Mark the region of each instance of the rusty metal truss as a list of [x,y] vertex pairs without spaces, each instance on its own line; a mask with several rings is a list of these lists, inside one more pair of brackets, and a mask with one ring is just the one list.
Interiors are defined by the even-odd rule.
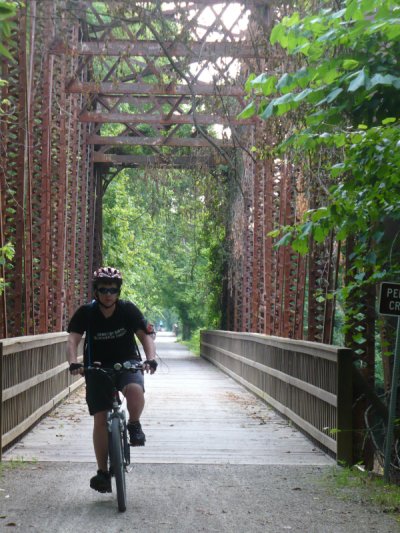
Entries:
[[[56,34],[63,34],[70,42],[78,42],[80,28],[70,22],[63,11],[64,3],[32,1],[20,8],[10,51],[16,60],[2,63],[1,77],[9,83],[0,91],[4,100],[0,117],[2,133],[0,148],[1,246],[9,242],[15,249],[13,260],[2,267],[1,277],[5,279],[6,284],[0,309],[0,336],[7,337],[61,331],[65,326],[65,316],[88,296],[88,273],[92,268],[94,206],[95,202],[92,155],[87,142],[92,126],[78,121],[82,98],[78,95],[67,94],[65,88],[67,81],[78,67],[78,58],[60,58],[50,53],[50,46]],[[80,75],[85,79],[86,71]]]
[[[224,328],[237,331],[248,331],[292,338],[331,343],[333,334],[335,301],[333,295],[336,287],[339,268],[340,249],[335,243],[333,235],[322,244],[318,245],[313,244],[310,252],[304,257],[296,253],[288,246],[275,247],[278,239],[270,234],[279,227],[299,222],[305,210],[323,204],[326,193],[317,186],[305,192],[303,183],[314,182],[304,176],[306,165],[290,159],[290,154],[285,160],[275,159],[265,153],[265,147],[272,148],[294,129],[293,119],[269,119],[267,126],[256,123],[249,143],[258,149],[256,158],[250,157],[248,152],[243,152],[243,171],[241,175],[241,187],[232,206],[231,222],[228,235],[229,251],[225,300],[226,307]],[[289,67],[287,58],[277,50],[269,49],[263,58],[257,72],[285,72]],[[290,14],[290,6],[275,2],[269,9],[268,20],[279,20],[282,16]]]
[[[55,38],[50,49],[52,54],[62,57],[77,57],[80,65],[67,84],[67,93],[80,95],[85,99],[78,119],[85,124],[92,124],[93,132],[88,141],[93,148],[93,161],[106,171],[119,166],[147,167],[160,165],[183,167],[188,166],[188,158],[183,155],[190,152],[191,164],[205,164],[213,166],[231,150],[244,142],[238,128],[255,120],[237,120],[236,116],[245,104],[243,83],[238,84],[238,79],[245,80],[243,70],[251,59],[264,53],[261,39],[249,41],[248,33],[241,29],[240,23],[252,14],[250,9],[264,10],[259,2],[235,2],[235,18],[227,17],[232,12],[232,3],[205,0],[186,2],[94,2],[86,1],[76,2],[82,29],[81,40],[75,44],[62,37]],[[231,134],[216,139],[212,132],[215,126],[229,128]],[[89,67],[91,78],[84,83],[78,78],[83,66]],[[112,135],[105,133],[107,124],[119,125]]]
[[[90,297],[90,273],[102,260],[102,198],[108,183],[123,168],[173,167],[210,169],[221,163],[236,163],[230,170],[241,184],[233,204],[228,244],[230,256],[224,293],[226,328],[299,338],[308,330],[308,339],[327,341],[332,333],[333,306],[318,307],[315,297],[317,290],[330,291],[335,281],[336,258],[333,244],[313,249],[312,256],[303,259],[286,248],[274,249],[274,239],[267,235],[279,224],[290,224],[298,219],[306,203],[298,190],[302,172],[292,163],[254,155],[252,148],[274,143],[278,133],[255,118],[240,121],[236,116],[246,106],[244,84],[250,72],[281,71],[283,58],[268,47],[267,35],[273,20],[285,13],[286,5],[275,9],[269,0],[228,1],[212,0],[138,1],[32,0],[20,9],[11,51],[16,60],[2,63],[1,77],[9,83],[0,92],[5,101],[0,118],[1,139],[0,146],[0,247],[10,242],[16,251],[12,261],[0,266],[0,275],[7,284],[0,302],[0,337],[10,337],[63,330],[72,311]],[[307,324],[303,319],[305,300],[309,310]]]

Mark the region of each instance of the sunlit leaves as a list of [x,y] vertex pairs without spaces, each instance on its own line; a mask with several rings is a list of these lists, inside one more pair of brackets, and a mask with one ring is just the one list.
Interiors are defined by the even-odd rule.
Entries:
[[317,153],[323,146],[343,156],[331,166],[330,171],[333,181],[327,206],[313,212],[306,213],[304,221],[292,228],[283,227],[276,246],[289,245],[300,253],[307,253],[310,237],[321,243],[332,230],[340,241],[351,235],[361,236],[356,249],[365,262],[379,269],[379,257],[367,251],[370,229],[379,227],[387,217],[399,218],[399,183],[400,163],[398,154],[400,145],[399,125],[392,113],[399,108],[400,70],[397,57],[400,50],[399,23],[400,5],[392,0],[346,0],[338,11],[331,7],[304,17],[294,13],[272,29],[270,43],[285,48],[288,55],[307,56],[307,64],[295,71],[283,73],[280,79],[264,74],[252,78],[247,87],[254,99],[247,108],[253,111],[257,108],[259,116],[265,120],[299,109],[304,115],[305,127],[300,127],[279,146],[279,153],[292,148],[299,152]]
[[[350,113],[355,103],[352,99],[352,94],[356,95],[358,105],[363,102],[374,101],[374,114],[382,119],[387,111],[385,104],[385,91],[398,90],[400,86],[400,79],[393,70],[398,70],[397,58],[399,53],[400,29],[399,19],[400,11],[398,3],[391,0],[371,0],[367,1],[346,0],[343,8],[336,11],[332,8],[323,9],[318,13],[301,18],[298,12],[283,18],[282,22],[273,28],[270,39],[271,44],[283,47],[289,55],[307,56],[307,67],[297,71],[284,73],[278,81],[265,73],[253,79],[246,87],[254,97],[266,96],[270,98],[265,104],[258,106],[260,117],[266,120],[275,115],[278,116],[297,108],[299,103],[306,106],[319,107],[329,105],[329,122],[334,123],[338,122],[334,114]],[[324,120],[323,115],[313,114],[313,123],[317,125]]]
[[362,69],[351,76],[352,80],[349,85],[347,90],[349,91],[347,92],[353,92],[363,86],[365,87],[368,79],[368,77],[367,77],[364,69]]
[[[357,254],[354,258],[356,265],[359,257],[360,265],[371,266],[373,271],[381,269],[380,262],[387,262],[387,257],[380,250],[380,244],[385,248],[383,224],[389,218],[400,221],[400,153],[396,146],[400,139],[400,132],[397,122],[392,118],[387,118],[384,125],[371,128],[362,125],[357,129],[344,134],[346,157],[344,161],[333,166],[331,170],[334,177],[341,177],[340,181],[330,189],[329,204],[318,209],[310,210],[305,213],[303,222],[290,228],[286,226],[281,229],[282,236],[276,246],[290,245],[297,251],[303,254],[308,252],[309,235],[313,235],[314,241],[321,242],[334,230],[337,240],[344,240],[350,235],[359,235],[359,240],[356,249]],[[336,137],[332,135],[321,135],[319,142],[332,142]],[[360,277],[354,277],[360,282],[365,282],[364,274]],[[370,249],[371,242],[375,243],[376,249]],[[275,231],[274,238],[279,235]]]
[[256,113],[257,109],[255,104],[253,101],[248,104],[239,115],[238,118],[242,119],[246,119],[252,117]]
[[11,30],[15,23],[10,20],[15,16],[17,7],[17,2],[4,1],[0,1],[0,56],[5,56],[8,60],[12,60],[13,58],[8,49],[7,45],[10,41],[11,35]]
[[[0,267],[3,267],[13,259],[15,252],[14,246],[10,243],[6,243],[3,247],[0,248]],[[3,292],[5,287],[5,282],[4,278],[0,277],[0,296]]]

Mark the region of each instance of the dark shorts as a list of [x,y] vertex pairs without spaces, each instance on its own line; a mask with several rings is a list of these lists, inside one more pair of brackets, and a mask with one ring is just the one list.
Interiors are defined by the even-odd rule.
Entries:
[[[89,410],[90,415],[96,414],[97,412],[109,410],[112,406],[112,383],[108,376],[101,372],[91,372],[85,376],[86,382],[86,400]],[[124,372],[118,377],[117,384],[118,391],[122,391],[126,385],[132,383],[140,385],[144,392],[144,376],[142,371],[136,372]]]

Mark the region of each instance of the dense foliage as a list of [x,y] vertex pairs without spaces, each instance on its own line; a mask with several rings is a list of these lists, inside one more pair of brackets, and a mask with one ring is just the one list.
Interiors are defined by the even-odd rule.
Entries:
[[104,241],[105,261],[122,269],[125,279],[123,296],[131,299],[137,303],[151,320],[158,324],[162,321],[170,329],[174,323],[178,323],[183,337],[188,338],[195,329],[206,326],[216,326],[219,319],[219,307],[214,304],[220,289],[219,278],[222,266],[221,249],[224,234],[223,221],[218,221],[218,216],[211,213],[221,213],[222,193],[218,186],[218,181],[214,180],[212,196],[209,192],[212,178],[199,171],[153,170],[142,171],[125,169],[111,183],[104,198]]
[[13,23],[11,19],[15,16],[17,7],[20,2],[14,1],[4,1],[0,0],[0,56],[4,56],[8,59],[12,59],[12,56],[9,51],[8,46],[11,38],[11,34]]
[[[319,11],[305,16],[300,10],[285,18],[273,28],[270,39],[272,45],[281,45],[300,67],[279,77],[265,73],[250,76],[247,86],[252,99],[240,116],[247,117],[256,113],[265,120],[287,114],[296,114],[297,129],[283,140],[275,153],[301,155],[308,154],[310,159],[319,162],[326,198],[323,204],[307,211],[299,224],[290,227],[279,228],[275,234],[282,237],[277,245],[289,245],[301,253],[307,253],[311,238],[320,243],[333,231],[338,241],[351,242],[352,250],[348,255],[351,261],[341,293],[344,301],[359,290],[384,279],[397,280],[400,272],[399,237],[400,221],[400,131],[398,118],[400,79],[400,66],[398,60],[400,49],[400,0],[345,0],[336,3],[323,2]],[[365,341],[361,328],[353,333],[353,338],[360,346]],[[354,306],[347,309],[347,325],[358,311]],[[307,2],[298,2],[299,8],[307,9]]]

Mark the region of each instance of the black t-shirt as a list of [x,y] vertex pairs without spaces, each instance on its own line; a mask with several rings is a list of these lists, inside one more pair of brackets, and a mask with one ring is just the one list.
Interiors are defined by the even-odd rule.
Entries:
[[[82,334],[86,331],[85,353],[85,366],[96,361],[101,362],[104,367],[109,367],[118,362],[123,362],[130,359],[140,360],[141,358],[134,336],[135,332],[140,329],[146,330],[143,314],[134,304],[128,301],[118,300],[113,314],[107,318],[101,312],[97,302],[83,305],[73,315],[66,331]],[[88,350],[88,341],[90,345]]]

